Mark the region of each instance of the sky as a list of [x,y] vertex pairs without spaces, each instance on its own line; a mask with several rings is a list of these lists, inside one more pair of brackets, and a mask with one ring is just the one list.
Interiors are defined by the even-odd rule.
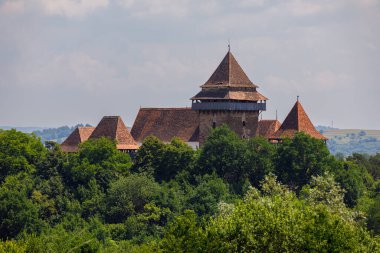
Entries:
[[380,129],[380,0],[203,0],[0,0],[0,126],[34,126],[53,127],[83,123],[96,125],[104,115],[120,115],[128,127],[132,125],[140,107],[180,107],[191,106],[190,98],[200,90],[199,86],[206,82],[226,54],[230,42],[232,52],[253,83],[259,86],[258,91],[270,99],[267,103],[267,111],[263,113],[263,119],[273,119],[277,109],[279,121],[283,121],[299,95],[302,104],[314,124],[346,128]]

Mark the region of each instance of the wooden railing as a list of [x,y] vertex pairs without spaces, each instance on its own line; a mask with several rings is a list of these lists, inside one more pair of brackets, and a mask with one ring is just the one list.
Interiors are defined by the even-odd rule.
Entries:
[[249,103],[228,102],[199,102],[197,103],[192,103],[192,109],[195,110],[219,110],[240,111],[257,111],[262,110],[262,111],[266,110],[266,103]]

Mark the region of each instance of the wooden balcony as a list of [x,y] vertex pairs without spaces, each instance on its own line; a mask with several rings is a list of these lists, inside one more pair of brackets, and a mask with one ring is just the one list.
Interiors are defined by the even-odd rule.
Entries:
[[245,103],[237,102],[195,102],[193,103],[192,104],[192,109],[195,110],[205,110],[234,111],[265,111],[266,109],[266,103],[248,103],[250,102]]

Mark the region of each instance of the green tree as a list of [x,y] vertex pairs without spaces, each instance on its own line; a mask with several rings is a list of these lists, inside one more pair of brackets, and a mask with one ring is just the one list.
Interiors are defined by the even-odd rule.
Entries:
[[241,185],[248,176],[247,153],[248,150],[246,141],[241,139],[231,130],[225,124],[220,127],[213,129],[207,138],[200,152],[198,164],[198,174],[210,174],[215,173],[226,180],[227,182]]
[[198,184],[189,195],[187,200],[186,207],[188,209],[194,210],[197,214],[199,216],[205,217],[210,216],[216,213],[218,207],[218,203],[222,201],[227,201],[231,197],[229,193],[228,185],[220,178],[214,174],[212,175],[205,175],[198,178]]
[[118,223],[123,222],[130,216],[144,211],[144,206],[148,203],[154,200],[157,196],[159,192],[159,185],[150,178],[144,175],[132,174],[127,177],[122,177],[118,180],[112,183],[111,184],[106,196],[107,204],[107,210],[106,214],[107,220],[111,223]]
[[13,130],[3,131],[0,134],[0,182],[4,180],[7,175],[12,175],[16,174],[20,172],[25,172],[30,173],[34,172],[41,162],[45,160],[46,150],[39,139],[34,135],[27,134]]
[[120,152],[116,149],[116,143],[107,138],[103,137],[101,138],[87,141],[81,144],[80,145],[78,154],[75,154],[70,157],[70,161],[64,169],[65,173],[64,174],[68,184],[74,186],[83,185],[87,185],[92,179],[96,180],[97,184],[101,186],[103,190],[107,189],[110,182],[116,180],[119,176],[128,175],[130,167],[133,165],[130,157],[128,154]]
[[300,190],[302,186],[309,183],[312,176],[321,175],[330,169],[330,165],[334,158],[330,154],[325,144],[320,140],[318,140],[302,132],[296,133],[293,139],[285,139],[280,143],[278,144],[277,153],[275,160],[276,166],[276,173],[278,176],[280,181],[296,189]]
[[380,153],[378,153],[375,155],[370,157],[369,160],[370,165],[369,168],[369,172],[373,177],[375,180],[379,180],[380,178]]
[[146,138],[140,147],[137,153],[134,166],[135,171],[143,172],[148,174],[154,176],[155,171],[154,170],[162,166],[163,158],[165,150],[165,144],[160,140],[156,137],[151,135]]
[[335,166],[333,166],[332,172],[335,176],[335,180],[342,186],[345,191],[344,198],[345,203],[350,207],[353,207],[357,205],[358,201],[366,192],[366,187],[365,183],[363,179],[368,173],[366,170],[362,170],[358,165],[352,162],[340,161],[335,162]]
[[372,201],[372,203],[369,208],[368,213],[368,218],[367,222],[368,224],[368,228],[372,230],[378,235],[380,234],[380,193],[378,193],[374,198]]
[[[368,231],[359,223],[354,220],[347,219],[335,210],[328,207],[323,200],[318,202],[298,199],[295,193],[277,183],[274,177],[267,177],[261,187],[264,191],[260,193],[255,187],[250,189],[243,200],[234,207],[229,208],[211,220],[203,227],[196,222],[196,217],[191,213],[177,218],[169,227],[160,245],[163,252],[169,252],[173,250],[177,252],[378,252],[380,248],[377,239],[372,237]],[[340,212],[350,212],[344,205],[340,197],[340,202],[343,208]],[[337,187],[333,185],[328,187],[319,187],[319,191]],[[322,198],[329,195],[321,194]],[[313,199],[317,195],[311,194]],[[337,196],[341,195],[338,189]]]
[[16,237],[21,231],[34,232],[43,229],[44,225],[38,216],[38,206],[33,203],[31,196],[34,182],[26,173],[20,173],[20,174],[8,176],[0,188],[0,237],[3,239]]
[[270,173],[274,173],[274,159],[276,150],[273,144],[269,143],[267,139],[260,137],[256,137],[248,140],[248,163],[250,167],[249,175],[250,181],[255,187],[258,187],[260,182],[264,179],[264,177]]
[[194,162],[195,152],[191,147],[178,138],[173,138],[169,144],[165,144],[157,138],[153,136],[150,136],[145,139],[136,156],[135,170],[153,175],[157,181],[168,181],[174,178],[179,173],[182,171],[191,171]]
[[116,142],[104,137],[101,138],[97,139],[91,139],[80,144],[79,148],[79,152],[78,154],[80,159],[82,160],[86,159],[91,164],[99,164],[109,159],[115,155],[117,154],[116,143]]

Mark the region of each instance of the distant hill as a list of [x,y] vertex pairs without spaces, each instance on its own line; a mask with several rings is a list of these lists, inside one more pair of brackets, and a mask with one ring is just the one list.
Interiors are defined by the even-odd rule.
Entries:
[[328,138],[327,145],[330,151],[333,155],[340,153],[346,156],[350,155],[353,153],[360,153],[372,155],[380,152],[380,130],[373,130],[351,129],[341,129],[325,127],[318,126],[317,128],[324,136]]
[[75,128],[79,127],[88,126],[92,126],[88,124],[84,125],[85,124],[76,124],[78,125],[72,127],[64,126],[56,128],[49,128],[41,130],[33,131],[33,133],[40,137],[42,142],[49,141],[54,141],[58,143],[62,143],[70,134]]
[[35,131],[41,131],[48,128],[44,127],[21,127],[5,126],[0,126],[0,129],[6,130],[15,129],[18,131],[20,131],[26,133],[31,133]]

